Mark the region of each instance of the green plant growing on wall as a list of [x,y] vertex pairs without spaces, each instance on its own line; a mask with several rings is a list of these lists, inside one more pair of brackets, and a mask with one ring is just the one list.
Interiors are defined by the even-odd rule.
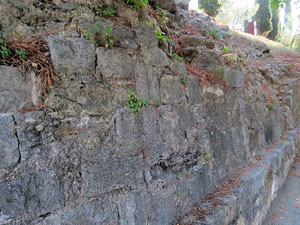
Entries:
[[184,76],[181,80],[181,83],[185,86],[189,85],[188,84],[187,80]]
[[154,28],[154,24],[152,22],[148,21],[147,22],[143,22],[143,24],[145,24]]
[[171,57],[176,60],[180,62],[181,62],[185,59],[182,57],[181,57],[175,53],[172,53]]
[[116,14],[116,12],[113,6],[112,5],[108,5],[104,12],[104,15],[108,17],[110,17]]
[[209,33],[214,39],[219,40],[221,39],[221,35],[219,30],[217,28],[213,28],[209,30]]
[[243,179],[240,180],[240,181],[243,185],[247,186],[247,184],[245,180]]
[[181,193],[179,189],[175,189],[174,194],[174,195],[179,196],[180,196]]
[[230,47],[226,46],[224,46],[223,51],[223,52],[227,54],[227,53],[231,53],[232,51],[232,49]]
[[112,48],[114,44],[114,40],[110,37],[112,37],[112,30],[110,26],[105,26],[104,28],[104,32],[103,32],[101,37],[103,42],[104,42],[104,45],[106,48],[110,48],[108,47]]
[[166,34],[164,32],[160,32],[156,30],[155,29],[156,36],[157,34],[157,39],[160,40],[164,40],[168,42],[169,44],[171,42],[170,38],[164,35]]
[[134,5],[133,6],[133,8],[137,10],[138,10],[143,7],[148,5],[148,0],[124,0],[126,4]]
[[184,168],[181,172],[180,171],[178,175],[181,177],[191,178],[193,176],[192,172],[187,170]]
[[165,23],[168,23],[169,19],[168,21],[168,16],[167,11],[162,9],[158,7],[157,10],[161,16],[162,17],[162,21]]
[[206,150],[203,152],[205,153],[200,156],[200,160],[204,166],[205,165],[208,164],[210,159],[211,154]]
[[268,104],[268,108],[270,112],[271,111],[275,110],[275,106],[273,102],[272,102]]
[[21,50],[15,50],[15,53],[18,55],[19,59],[26,59],[27,55],[26,51],[23,49],[19,49]]
[[5,59],[10,56],[11,52],[10,50],[7,46],[6,38],[5,37],[3,33],[0,33],[0,55],[2,59]]
[[132,114],[133,113],[138,112],[139,109],[148,106],[148,102],[147,101],[143,101],[142,98],[136,96],[134,92],[132,90],[128,90],[128,97],[126,101],[126,106],[127,104],[128,108]]

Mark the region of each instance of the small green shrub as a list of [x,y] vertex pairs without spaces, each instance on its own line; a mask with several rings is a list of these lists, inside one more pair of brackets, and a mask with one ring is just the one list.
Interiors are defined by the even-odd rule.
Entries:
[[243,185],[247,186],[247,184],[245,180],[243,179],[240,180],[240,181]]
[[148,5],[148,0],[124,0],[126,4],[134,5],[133,6],[133,8],[137,10],[141,9],[140,8]]
[[112,35],[112,30],[110,26],[105,26],[104,28],[104,32],[103,32],[101,37],[103,42],[104,42],[104,45],[107,49],[108,47],[112,48],[114,44],[114,39],[113,41],[111,37]]
[[181,172],[180,171],[178,175],[181,177],[191,178],[193,176],[192,172],[187,170],[184,168]]
[[116,12],[113,6],[112,5],[108,5],[104,12],[104,15],[108,17],[110,17],[114,15],[115,13],[116,15]]
[[138,97],[137,98],[135,94],[132,90],[128,90],[128,99],[126,100],[126,104],[131,113],[133,113],[137,112],[140,108],[144,108],[144,107],[148,106],[148,102],[147,101],[143,101],[142,98]]
[[185,77],[181,79],[181,83],[185,86],[187,86],[188,82],[187,84],[187,79]]
[[15,50],[15,53],[18,55],[19,59],[26,59],[27,55],[26,51],[23,49],[19,49],[21,50]]
[[176,60],[180,62],[181,62],[185,59],[182,57],[181,57],[175,53],[172,53],[171,57]]
[[227,53],[231,53],[232,51],[232,49],[230,47],[226,46],[224,46],[223,51],[223,52],[227,54]]
[[174,194],[174,195],[179,196],[180,196],[181,193],[179,189],[175,189]]
[[154,28],[154,24],[152,22],[148,21],[147,22],[143,22],[143,24],[145,24]]
[[269,111],[273,111],[275,108],[275,106],[273,102],[271,103],[269,103],[268,106]]
[[5,59],[10,56],[11,52],[9,48],[7,46],[6,39],[3,33],[0,33],[0,55],[2,59]]
[[168,23],[169,19],[168,20],[168,15],[167,11],[162,9],[158,7],[157,9],[158,13],[162,16],[162,20],[164,23]]
[[170,38],[164,35],[166,34],[164,32],[160,32],[156,30],[155,29],[156,36],[157,34],[157,39],[160,40],[166,40],[169,44],[171,42]]
[[213,28],[209,30],[209,33],[214,39],[219,40],[221,39],[221,35],[218,29],[217,28]]
[[211,154],[206,150],[205,149],[205,153],[200,156],[200,161],[201,161],[203,165],[205,165],[209,163],[209,161]]

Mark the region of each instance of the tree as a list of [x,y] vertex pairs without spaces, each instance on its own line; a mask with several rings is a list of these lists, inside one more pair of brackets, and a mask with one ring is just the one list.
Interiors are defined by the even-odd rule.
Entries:
[[272,21],[272,16],[271,9],[270,5],[269,0],[257,0],[258,4],[259,2],[259,6],[258,10],[255,15],[255,20],[256,18],[257,24],[258,34],[263,36],[267,37],[269,33],[273,29],[271,19]]
[[203,9],[205,13],[206,13],[210,16],[214,17],[218,15],[219,13],[219,11],[223,4],[221,0],[199,0],[199,8]]
[[271,7],[275,9],[273,10],[278,10],[280,6],[281,9],[282,7],[283,9],[284,5],[290,3],[290,0],[270,0],[270,4],[273,6]]
[[277,10],[272,6],[272,27],[273,27],[272,31],[268,34],[268,38],[272,40],[275,40],[277,36],[280,31],[279,22],[280,21],[279,18],[279,11]]

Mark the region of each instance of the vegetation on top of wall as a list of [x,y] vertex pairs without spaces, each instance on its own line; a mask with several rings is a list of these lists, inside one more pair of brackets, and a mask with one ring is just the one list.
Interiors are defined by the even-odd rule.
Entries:
[[134,5],[133,6],[133,8],[137,10],[141,9],[140,8],[145,6],[148,5],[148,0],[124,0],[126,4]]

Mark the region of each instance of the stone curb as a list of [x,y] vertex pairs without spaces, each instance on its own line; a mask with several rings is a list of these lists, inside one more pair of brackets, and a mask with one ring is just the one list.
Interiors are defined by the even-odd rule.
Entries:
[[[295,158],[300,142],[300,128],[288,132],[286,141],[285,139],[282,144],[275,145],[271,150],[267,151],[260,162],[247,170],[246,174],[241,177],[241,184],[236,188],[234,193],[221,199],[224,205],[220,206],[213,210],[213,212],[205,217],[204,221],[198,221],[192,224],[197,225],[227,225],[231,224],[244,225],[258,225],[262,223],[268,212],[271,202],[276,196],[277,191],[279,190],[284,183]],[[210,203],[204,202],[203,205],[204,206]]]

